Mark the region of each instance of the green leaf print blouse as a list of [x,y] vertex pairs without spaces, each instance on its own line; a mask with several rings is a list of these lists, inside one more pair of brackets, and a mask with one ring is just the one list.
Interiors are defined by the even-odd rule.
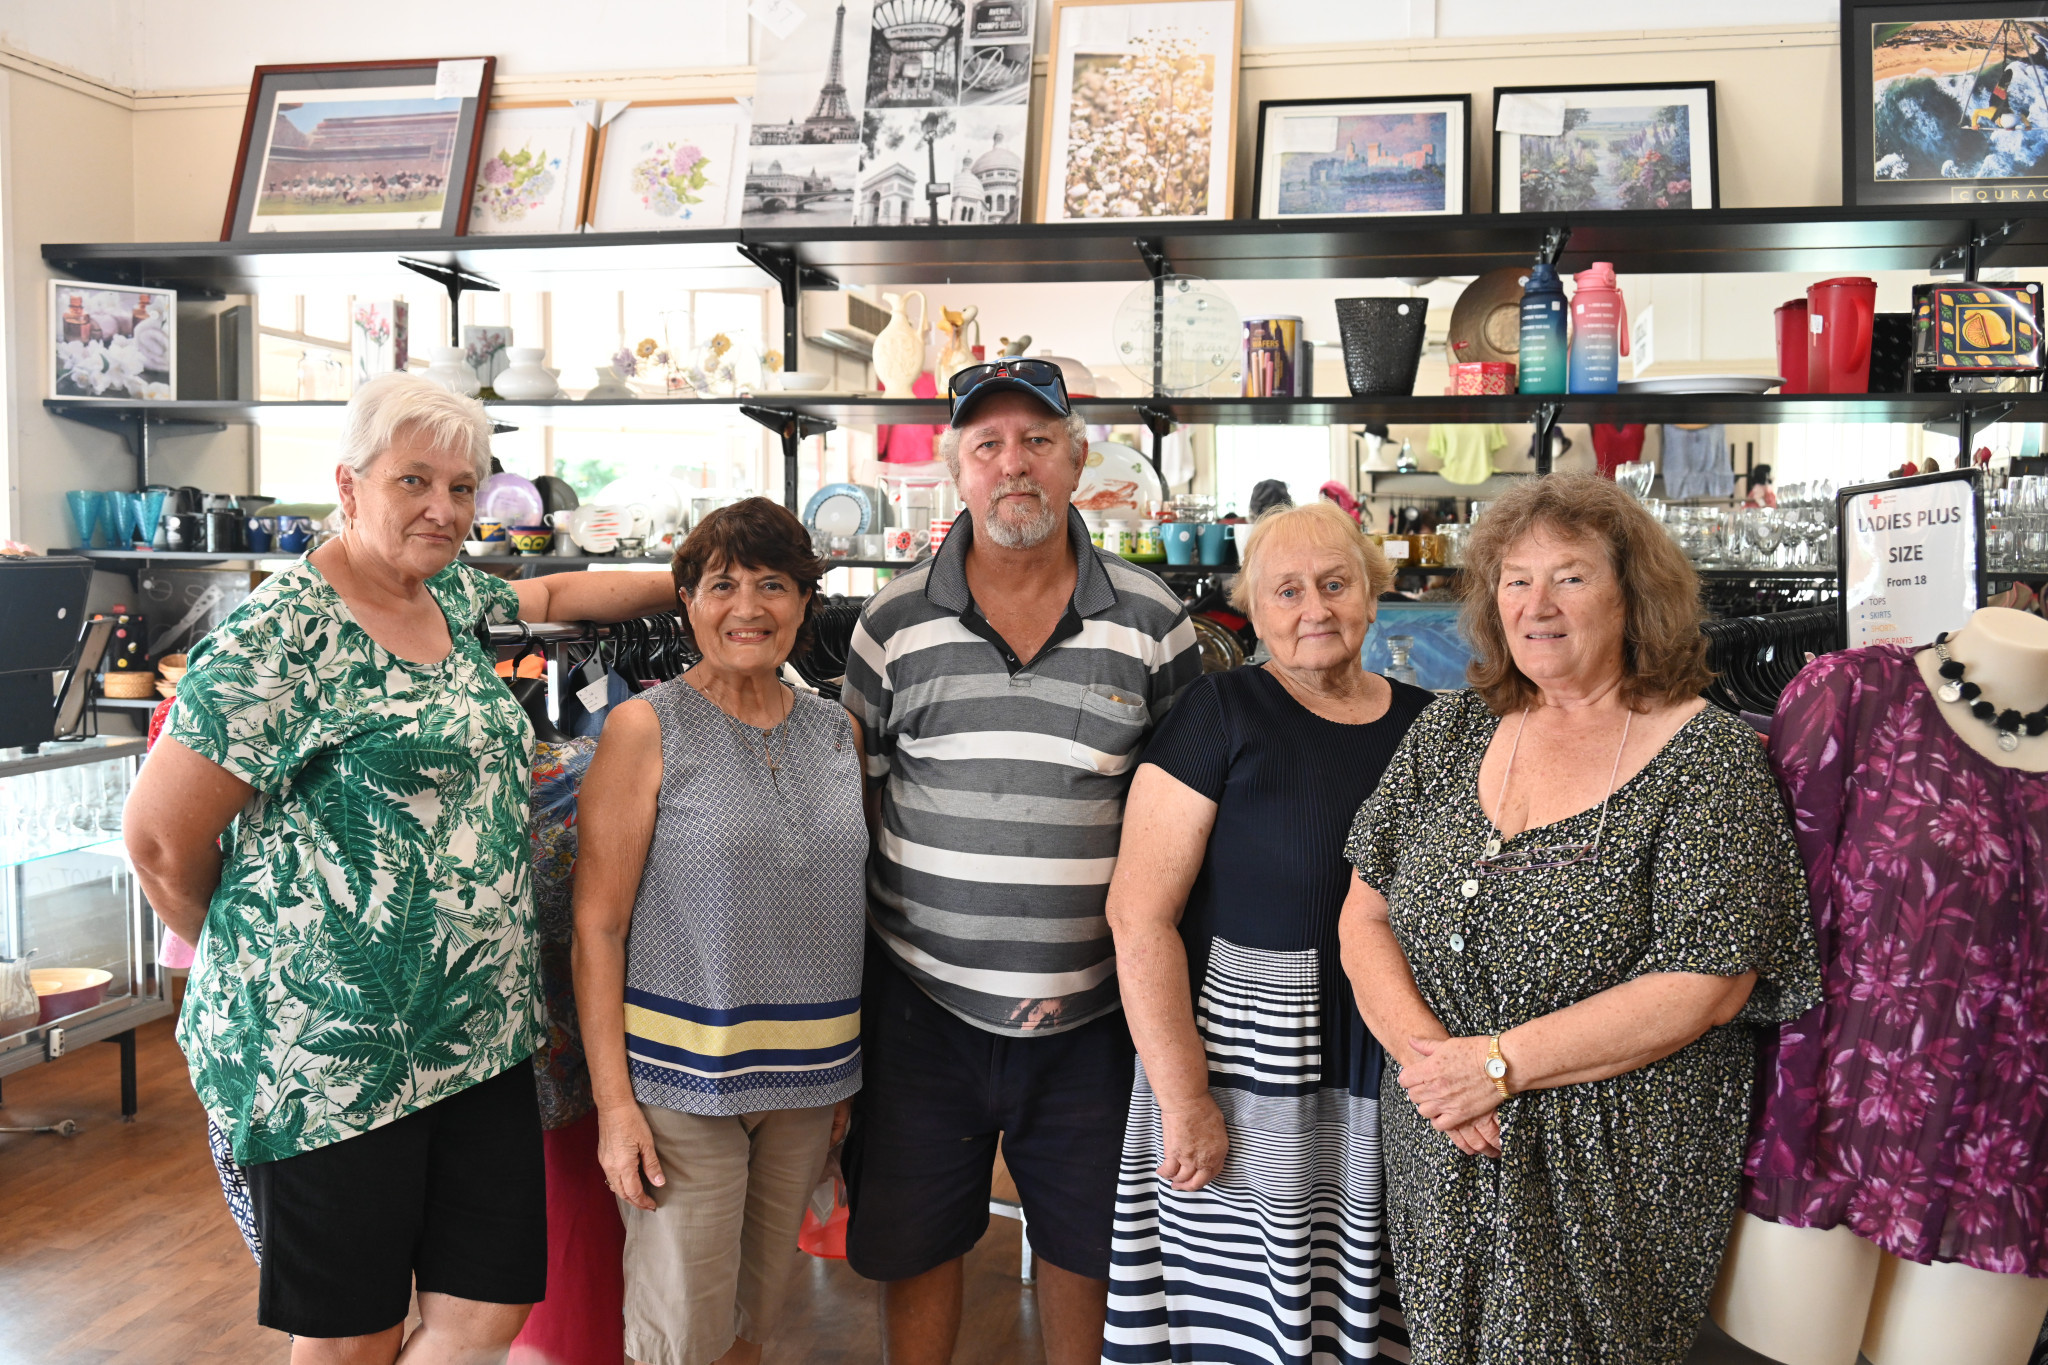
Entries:
[[426,583],[447,618],[454,646],[445,660],[424,666],[399,659],[373,641],[309,561],[271,578],[194,649],[165,733],[256,788],[224,839],[224,868],[197,948],[178,1031],[198,1095],[244,1165],[287,1157],[367,1132],[526,1061],[545,1037],[537,969],[527,827],[533,731],[471,630],[478,620],[516,620],[518,601],[508,584],[457,563]]

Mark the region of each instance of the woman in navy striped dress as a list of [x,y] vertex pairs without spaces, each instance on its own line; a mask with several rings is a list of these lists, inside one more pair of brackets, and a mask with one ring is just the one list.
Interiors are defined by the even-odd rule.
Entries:
[[1349,876],[1341,851],[1351,821],[1415,717],[1434,699],[1426,692],[1364,671],[1359,651],[1392,570],[1344,513],[1328,503],[1272,511],[1252,528],[1234,594],[1273,656],[1268,664],[1205,677],[1189,687],[1158,731],[1132,784],[1108,908],[1126,1014],[1139,1054],[1124,1148],[1113,1239],[1105,1362],[1335,1362],[1409,1358],[1385,1263],[1377,1101],[1382,1051],[1363,1027],[1338,956],[1337,923]]

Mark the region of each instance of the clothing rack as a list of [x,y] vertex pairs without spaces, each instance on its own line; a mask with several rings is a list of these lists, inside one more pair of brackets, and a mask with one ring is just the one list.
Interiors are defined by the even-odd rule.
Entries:
[[1703,694],[1711,702],[1733,712],[1773,714],[1783,691],[1805,666],[1808,654],[1818,655],[1844,647],[1838,610],[1831,604],[1738,618],[1706,621],[1701,628],[1708,641],[1708,665],[1716,677]]

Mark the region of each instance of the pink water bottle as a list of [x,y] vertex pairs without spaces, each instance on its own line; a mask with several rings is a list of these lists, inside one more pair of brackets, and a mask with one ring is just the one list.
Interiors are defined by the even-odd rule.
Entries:
[[1611,263],[1598,262],[1574,276],[1575,290],[1571,305],[1572,332],[1569,351],[1569,392],[1576,394],[1615,393],[1619,382],[1619,357],[1629,353],[1627,309]]

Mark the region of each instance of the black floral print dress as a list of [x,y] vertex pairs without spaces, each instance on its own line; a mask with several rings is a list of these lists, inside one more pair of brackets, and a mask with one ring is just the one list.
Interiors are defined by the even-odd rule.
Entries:
[[[1596,859],[1570,866],[1479,877],[1473,865],[1493,830],[1478,801],[1478,769],[1499,721],[1473,691],[1441,699],[1419,718],[1357,818],[1345,853],[1363,880],[1388,898],[1391,924],[1425,1000],[1453,1037],[1502,1032],[1649,973],[1760,974],[1742,1015],[1659,1062],[1606,1080],[1515,1094],[1500,1107],[1501,1158],[1464,1156],[1405,1100],[1390,1059],[1381,1092],[1389,1229],[1417,1365],[1674,1365],[1683,1360],[1702,1322],[1738,1197],[1759,1026],[1795,1017],[1818,1001],[1818,966],[1801,867],[1782,800],[1755,732],[1712,707],[1691,718],[1636,776],[1615,790]],[[1507,850],[1594,840],[1599,806],[1503,841]]]

